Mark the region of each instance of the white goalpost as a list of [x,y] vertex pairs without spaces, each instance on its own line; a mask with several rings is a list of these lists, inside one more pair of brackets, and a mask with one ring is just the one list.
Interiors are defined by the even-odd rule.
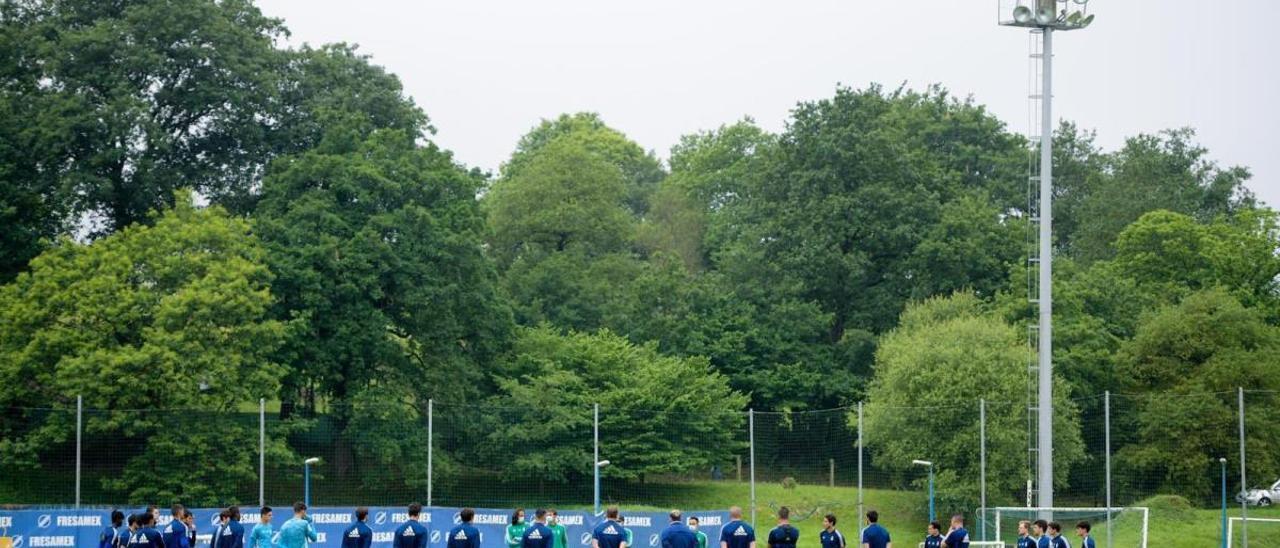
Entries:
[[[1244,521],[1246,518],[1238,517],[1230,517],[1228,521],[1227,530],[1227,544],[1228,548],[1231,548],[1235,546],[1234,535],[1233,535],[1236,522]],[[1280,518],[1247,518],[1247,521],[1251,523],[1273,523],[1280,524]]]
[[1148,548],[1149,507],[995,507],[987,509],[988,515],[994,514],[994,536],[998,547],[1016,543],[1017,522],[1024,520],[1033,521],[1044,518],[1060,521],[1063,527],[1062,534],[1073,535],[1076,520],[1086,519],[1091,522],[1093,535],[1100,548],[1107,545],[1103,539],[1113,536],[1117,530],[1131,531],[1139,541],[1135,548]]

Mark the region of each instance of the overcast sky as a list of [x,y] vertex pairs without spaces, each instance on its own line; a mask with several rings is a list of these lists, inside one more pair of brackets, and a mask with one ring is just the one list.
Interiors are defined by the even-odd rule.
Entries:
[[[518,138],[541,119],[567,112],[591,111],[664,159],[679,136],[751,116],[764,128],[779,132],[796,102],[830,96],[838,83],[860,88],[872,83],[919,88],[937,82],[959,95],[971,95],[1019,133],[1027,129],[1027,31],[996,26],[997,0],[629,0],[258,0],[265,14],[283,18],[292,32],[291,44],[349,41],[401,78],[409,95],[427,111],[438,131],[434,140],[468,165],[495,170],[513,149]],[[1269,204],[1280,204],[1280,42],[1270,37],[1280,16],[1280,3],[1270,0],[1093,0],[1089,8],[1098,18],[1090,29],[1055,34],[1055,115],[1097,131],[1101,146],[1115,149],[1127,135],[1189,125],[1220,164],[1248,166],[1254,172],[1251,188]]]

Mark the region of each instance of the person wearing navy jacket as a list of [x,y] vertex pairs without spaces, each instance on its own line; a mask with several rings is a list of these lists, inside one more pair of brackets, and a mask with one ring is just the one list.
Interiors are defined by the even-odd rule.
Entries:
[[118,510],[113,510],[111,517],[111,525],[103,529],[100,533],[98,547],[101,548],[115,548],[125,545],[120,543],[120,537],[124,536],[127,545],[128,530],[124,525],[124,513]]
[[396,530],[393,539],[393,548],[427,548],[429,544],[429,530],[418,521],[422,507],[420,503],[414,502],[408,506],[408,521]]
[[459,518],[461,523],[453,528],[449,533],[446,548],[480,548],[480,533],[472,524],[475,512],[473,508],[465,508],[460,511]]
[[182,520],[185,514],[185,507],[180,504],[174,504],[171,509],[171,521],[162,529],[162,535],[167,548],[191,548],[185,525]]
[[694,532],[682,520],[682,513],[678,510],[672,510],[669,514],[669,525],[660,533],[659,540],[661,548],[698,548],[698,539]]
[[128,546],[132,548],[166,548],[162,535],[154,528],[155,520],[154,514],[149,513],[145,513],[139,516],[138,521],[139,529],[131,537]]
[[343,534],[342,545],[343,548],[369,548],[372,541],[372,531],[366,522],[368,514],[368,508],[361,506],[356,509],[356,522],[345,530]]
[[547,512],[544,508],[535,510],[535,520],[530,526],[525,529],[521,541],[522,548],[552,548],[554,533],[546,524]]

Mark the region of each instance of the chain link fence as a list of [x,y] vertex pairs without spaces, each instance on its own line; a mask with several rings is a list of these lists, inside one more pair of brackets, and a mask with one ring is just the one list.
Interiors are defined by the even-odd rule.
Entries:
[[[530,507],[593,510],[610,503],[637,510],[742,506],[762,528],[783,505],[800,528],[816,532],[826,514],[842,516],[848,528],[870,509],[878,510],[888,527],[912,538],[930,521],[966,515],[975,540],[1009,539],[1018,520],[994,522],[992,509],[1034,506],[1027,406],[1025,401],[965,401],[944,407],[887,407],[869,403],[838,409],[779,412],[751,410],[715,417],[589,405],[522,409],[466,404],[380,402],[285,418],[262,402],[259,409],[219,412],[176,410],[9,409],[4,412],[0,496],[3,504],[102,506],[180,501],[193,505],[284,504],[304,497],[303,459],[320,458],[310,470],[310,503],[317,506],[398,505],[417,500],[434,506]],[[1168,503],[1162,496],[1179,495],[1188,512],[1211,512],[1225,504],[1230,515],[1217,527],[1230,528],[1236,543],[1280,540],[1280,515],[1267,508],[1280,493],[1269,489],[1280,479],[1280,393],[1239,389],[1138,395],[1104,394],[1072,399],[1055,425],[1056,507],[1092,508],[1100,546],[1128,545],[1128,533],[1111,539],[1112,509]]]

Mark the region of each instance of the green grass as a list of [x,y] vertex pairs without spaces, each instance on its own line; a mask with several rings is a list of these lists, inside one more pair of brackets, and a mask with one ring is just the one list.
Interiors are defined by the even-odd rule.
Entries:
[[[785,505],[793,509],[793,522],[802,532],[800,548],[817,548],[822,516],[829,511],[841,517],[840,528],[850,535],[857,529],[857,488],[799,485],[789,491],[776,484],[757,484],[757,521],[760,536],[774,523],[772,516],[778,506]],[[1148,548],[1214,548],[1220,541],[1220,509],[1195,508],[1180,496],[1161,495],[1133,504],[1150,508]],[[665,511],[672,508],[697,509],[715,509],[737,504],[747,508],[750,498],[749,485],[737,482],[690,482],[655,488],[652,492],[670,494],[639,497],[625,497],[615,502],[632,511]],[[867,488],[864,492],[865,507],[879,511],[882,523],[894,536],[896,546],[912,548],[922,539],[927,516],[927,500],[924,493]],[[1134,512],[1118,516],[1112,525],[1117,534],[1112,545],[1118,548],[1138,548],[1141,514]],[[1250,523],[1250,546],[1280,546],[1280,523]],[[1280,508],[1249,508],[1250,518],[1280,518]],[[1095,523],[1094,534],[1100,548],[1106,546],[1107,530],[1105,523]],[[1073,521],[1064,524],[1073,545],[1078,545]],[[1240,506],[1232,505],[1227,513],[1231,516],[1240,516]],[[1237,522],[1233,547],[1240,547],[1239,526]],[[976,526],[970,526],[976,540]]]

